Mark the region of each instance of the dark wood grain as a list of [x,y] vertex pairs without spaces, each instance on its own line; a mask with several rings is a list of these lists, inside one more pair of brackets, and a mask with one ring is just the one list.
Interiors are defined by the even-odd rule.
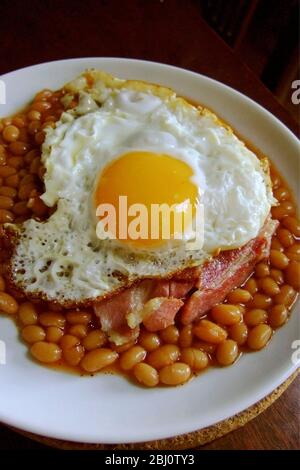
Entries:
[[[126,57],[151,60],[179,66],[207,75],[234,87],[257,101],[279,118],[294,132],[299,132],[295,122],[257,78],[230,49],[207,25],[201,18],[196,1],[188,0],[108,1],[14,0],[1,0],[0,5],[0,74],[22,67],[46,61],[66,58],[90,56],[105,56]],[[274,405],[257,418],[242,428],[202,448],[204,449],[299,449],[299,394],[300,378],[298,378]],[[18,435],[4,427],[0,427],[0,448],[21,449],[37,449],[43,446]]]
[[0,26],[1,36],[0,59],[0,74],[22,67],[46,61],[66,58],[92,56],[104,56],[127,57],[157,61],[179,66],[205,74],[230,85],[256,100],[276,115],[293,130],[298,131],[294,121],[259,80],[237,57],[231,50],[207,25],[201,18],[197,1],[183,0],[132,0],[128,1],[114,0],[105,1],[89,0],[29,0],[3,0],[0,4]]

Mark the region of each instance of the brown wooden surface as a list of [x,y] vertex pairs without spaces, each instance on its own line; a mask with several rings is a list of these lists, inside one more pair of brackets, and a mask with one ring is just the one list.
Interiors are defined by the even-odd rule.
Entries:
[[[257,78],[207,25],[201,18],[196,1],[188,0],[144,0],[77,1],[39,0],[1,0],[0,5],[0,74],[26,66],[46,61],[66,58],[90,56],[105,56],[126,57],[158,61],[186,68],[212,77],[238,89],[264,106],[294,131],[298,131],[295,122]],[[203,447],[203,449],[299,449],[299,393],[300,379],[298,378],[275,404],[253,421],[242,428],[214,442]],[[0,448],[16,449],[20,448],[35,449],[44,447],[0,426]]]
[[230,449],[253,450],[273,450],[300,449],[300,431],[299,424],[300,416],[299,403],[300,377],[299,375],[280,398],[256,418],[248,423],[243,427],[236,430],[202,447],[203,450],[223,450]]

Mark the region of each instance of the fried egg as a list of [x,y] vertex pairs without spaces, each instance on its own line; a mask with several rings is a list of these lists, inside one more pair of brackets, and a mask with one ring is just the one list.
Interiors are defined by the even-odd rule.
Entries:
[[[64,113],[54,129],[48,129],[42,152],[42,161],[46,170],[44,178],[45,191],[41,198],[50,207],[56,208],[52,215],[44,222],[31,219],[14,228],[17,238],[10,264],[12,281],[30,297],[35,295],[70,306],[84,304],[98,300],[139,279],[145,278],[166,277],[189,266],[201,265],[217,251],[239,248],[258,235],[274,202],[266,161],[261,161],[210,111],[193,106],[170,90],[142,82],[133,82],[116,79],[102,72],[90,71],[88,75],[84,74],[66,86],[65,104],[77,94],[80,100],[76,108]],[[100,203],[111,204],[118,209],[119,195],[126,195],[129,206],[140,203],[149,211],[152,204],[174,205],[179,212],[188,200],[195,211],[200,203],[204,209],[204,242],[202,248],[191,250],[186,247],[193,233],[190,225],[178,239],[172,226],[169,239],[163,239],[160,229],[157,240],[141,237],[136,239],[120,236],[100,239],[97,234],[98,218],[95,212]]]

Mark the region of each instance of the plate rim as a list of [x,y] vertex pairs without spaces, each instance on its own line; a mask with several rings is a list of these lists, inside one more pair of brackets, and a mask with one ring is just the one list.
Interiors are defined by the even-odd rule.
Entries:
[[[219,86],[220,85],[232,93],[249,103],[269,119],[271,119],[286,136],[298,146],[299,142],[297,138],[290,129],[275,116],[261,105],[246,95],[224,83],[202,74],[175,66],[156,62],[128,58],[106,57],[84,57],[80,58],[56,60],[33,65],[9,72],[0,76],[1,79],[8,80],[17,73],[42,68],[46,66],[52,67],[56,64],[72,63],[93,60],[113,63],[117,61],[125,64],[129,62],[134,64],[135,63],[149,67],[161,67],[165,69],[171,69],[176,72],[190,75],[197,79],[201,78]],[[290,363],[290,367],[283,372],[279,373],[276,381],[269,382],[269,387],[266,386],[261,389],[260,393],[255,395],[255,401],[250,396],[239,403],[234,414],[241,412],[259,401],[288,379],[297,369],[297,364]],[[24,425],[20,426],[20,419],[6,419],[4,420],[0,418],[3,423],[40,435],[45,435],[41,428],[37,426]],[[213,425],[232,416],[225,413],[225,415],[221,415],[216,421],[212,421],[208,424],[201,425],[201,429],[209,425]],[[162,433],[158,431],[155,436],[150,436],[149,440],[161,439],[171,437],[170,434]],[[49,432],[46,436],[59,439],[69,439],[58,432]],[[194,431],[200,427],[193,427],[195,428],[181,426],[182,431],[173,435],[183,434]],[[92,443],[88,440],[81,438],[76,439],[72,438],[72,442],[83,442]],[[118,443],[133,442],[115,439],[113,443]],[[112,443],[110,438],[108,441],[102,439],[100,443],[108,444]],[[145,441],[145,435],[144,437],[134,442],[141,442]]]

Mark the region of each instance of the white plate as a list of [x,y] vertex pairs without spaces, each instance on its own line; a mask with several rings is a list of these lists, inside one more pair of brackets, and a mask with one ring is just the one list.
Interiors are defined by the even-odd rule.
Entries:
[[[7,365],[0,365],[0,420],[21,429],[42,435],[74,441],[92,443],[115,443],[136,442],[164,438],[206,427],[240,412],[264,397],[289,377],[298,366],[292,362],[292,343],[299,338],[298,320],[295,308],[291,320],[275,334],[269,346],[260,352],[243,355],[236,364],[228,368],[211,369],[183,387],[171,388],[143,389],[128,383],[124,378],[118,376],[100,375],[90,378],[53,371],[34,363],[29,359],[25,345],[20,342],[15,324],[7,318],[0,318],[0,339],[6,343],[7,355]],[[271,157],[296,192],[297,188],[299,146],[297,140],[289,130],[267,111],[243,95],[224,85],[206,77],[184,70],[161,64],[133,60],[109,58],[84,58],[47,63],[19,70],[0,77],[6,83],[7,105],[0,105],[0,116],[8,115],[27,103],[34,93],[45,87],[58,88],[88,67],[95,67],[125,78],[142,79],[172,87],[180,94],[210,107],[230,124],[242,135]]]

